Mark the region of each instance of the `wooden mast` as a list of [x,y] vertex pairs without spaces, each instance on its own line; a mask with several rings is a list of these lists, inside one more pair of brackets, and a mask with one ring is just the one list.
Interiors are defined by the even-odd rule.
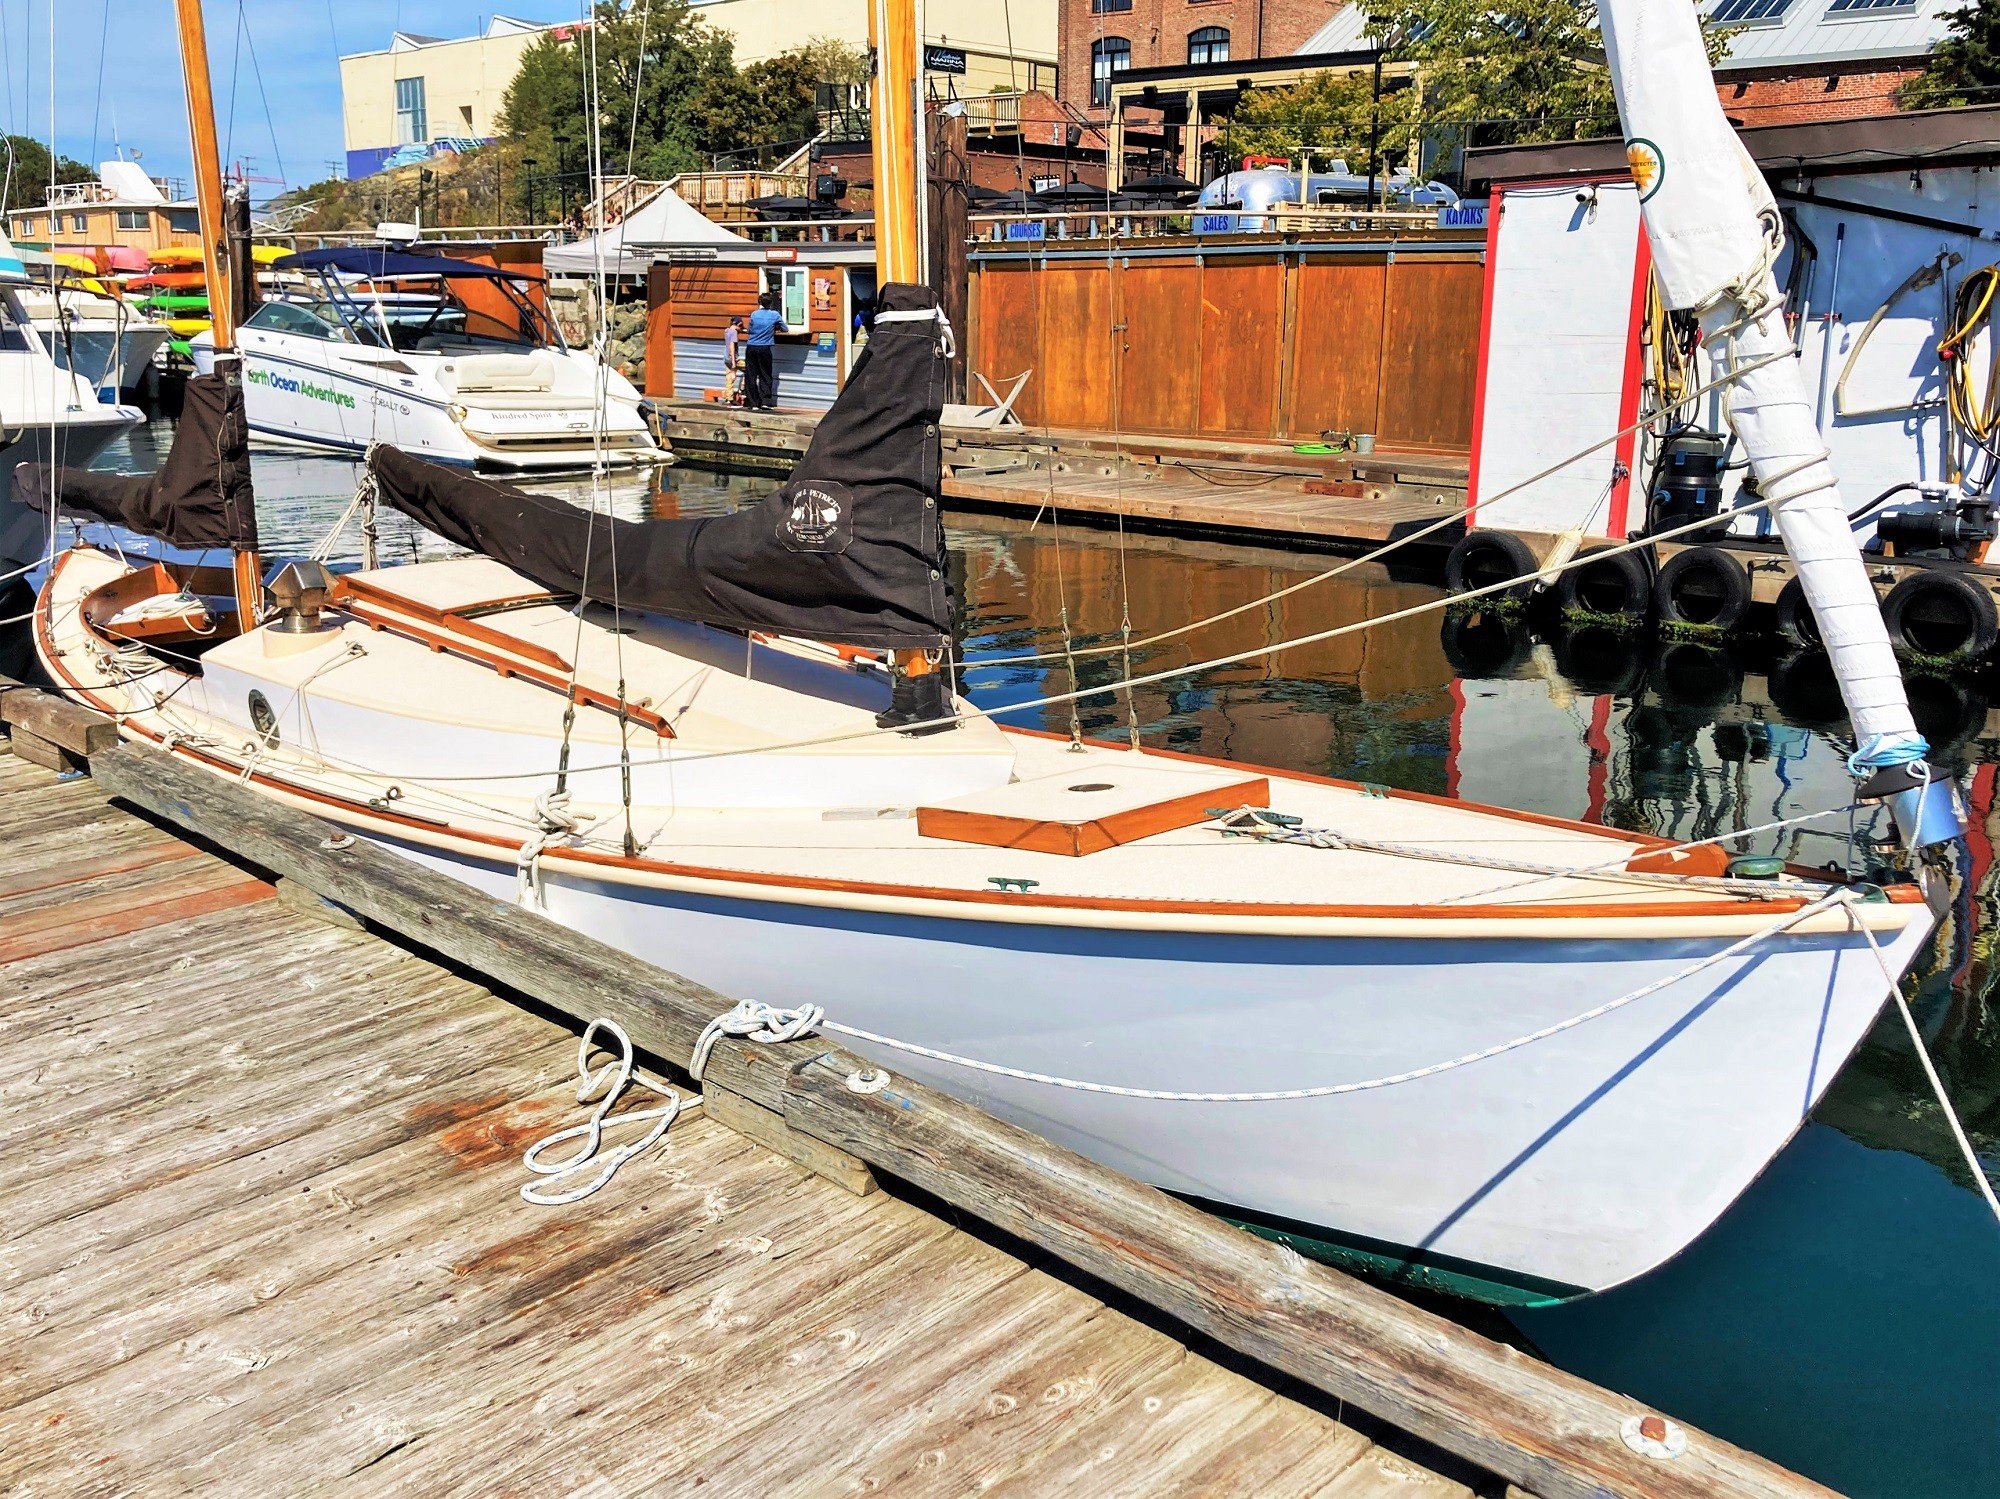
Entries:
[[870,0],[870,43],[874,58],[870,105],[874,179],[873,192],[878,288],[889,283],[922,284],[927,277],[920,258],[917,158],[920,111],[916,0]]
[[[219,157],[203,11],[201,0],[175,0],[191,136],[193,172],[213,342],[219,372],[235,373],[233,310],[225,267],[226,224],[224,219],[222,170]],[[239,551],[233,560],[239,627],[246,631],[256,623],[262,602],[261,565],[256,552]]]

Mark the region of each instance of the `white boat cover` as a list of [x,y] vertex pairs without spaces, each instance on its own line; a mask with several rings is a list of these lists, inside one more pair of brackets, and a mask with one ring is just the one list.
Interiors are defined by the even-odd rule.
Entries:
[[[1783,235],[1769,192],[1721,111],[1695,7],[1682,0],[1605,0],[1598,10],[1633,175],[1665,300],[1674,308],[1699,309],[1714,379],[1734,360],[1740,367],[1791,354],[1791,345],[1771,270]],[[1726,391],[1725,404],[1763,495],[1779,499],[1773,513],[1827,645],[1860,750],[1857,767],[1901,763],[1922,754],[1898,667],[1795,358],[1782,357],[1744,376]],[[1743,313],[1764,308],[1770,315],[1743,324]]]
[[607,230],[569,245],[552,247],[544,255],[544,267],[553,274],[643,276],[658,252],[679,248],[740,247],[749,241],[707,218],[666,186]]

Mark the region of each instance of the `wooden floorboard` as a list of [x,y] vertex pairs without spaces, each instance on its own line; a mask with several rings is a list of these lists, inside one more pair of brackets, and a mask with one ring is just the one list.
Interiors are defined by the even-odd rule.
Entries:
[[696,1113],[586,1203],[549,1210],[522,1201],[520,1151],[536,1135],[576,1119],[573,1035],[374,935],[321,923],[269,898],[270,886],[105,802],[92,788],[0,756],[0,1021],[0,1140],[15,1168],[0,1180],[0,1486],[38,1494],[550,1495],[895,1493],[1377,1495],[1446,1499],[1465,1491],[1393,1459],[1323,1413],[1273,1392],[892,1194],[856,1197]]

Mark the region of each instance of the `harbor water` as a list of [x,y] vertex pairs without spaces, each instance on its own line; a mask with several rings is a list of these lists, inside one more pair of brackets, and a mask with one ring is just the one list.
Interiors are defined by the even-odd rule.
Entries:
[[[1889,1011],[1797,1138],[1715,1228],[1675,1261],[1637,1282],[1581,1303],[1510,1313],[1511,1334],[1558,1365],[1684,1418],[1851,1495],[1898,1499],[2000,1495],[2000,1231],[1973,1190],[1902,1027]],[[1086,701],[1075,711],[1083,734],[1341,777],[1693,839],[1824,813],[1728,846],[1809,863],[1866,869],[1893,835],[1885,814],[1850,812],[1839,697],[1823,660],[1758,645],[1719,645],[1437,612]],[[1193,664],[1436,600],[1430,571],[1365,563],[1272,602],[1266,596],[1341,565],[1338,557],[987,516],[950,516],[968,696],[993,708],[1092,685]],[[1968,792],[1970,833],[1947,853],[1951,906],[1907,992],[1977,1150],[2000,1177],[2000,965],[1996,965],[1996,744],[1987,737],[1988,686],[1977,681],[1927,677],[1912,684],[1920,724]],[[355,466],[343,459],[258,453],[254,466],[267,556],[311,550],[352,496]],[[713,514],[758,498],[775,482],[682,469],[606,480],[595,501],[632,517]],[[171,434],[160,421],[105,455],[103,466],[150,468]],[[384,563],[442,553],[436,540],[385,514]],[[1018,721],[1066,732],[1070,707],[1025,709]],[[591,504],[591,481],[565,478],[536,485]],[[359,553],[352,528],[333,555]],[[1148,638],[1223,614],[1194,632]]]

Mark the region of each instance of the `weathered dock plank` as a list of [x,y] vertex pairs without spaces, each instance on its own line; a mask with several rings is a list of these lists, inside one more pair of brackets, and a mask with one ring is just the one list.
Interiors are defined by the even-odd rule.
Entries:
[[[1182,1344],[891,1194],[854,1195],[696,1112],[595,1198],[555,1211],[521,1201],[519,1153],[528,1139],[574,1118],[573,1034],[374,934],[329,925],[267,898],[240,910],[188,915],[0,962],[0,1124],[18,1167],[1,1185],[0,1485],[39,1493],[538,1494],[553,1492],[822,1494],[874,1488],[900,1494],[1312,1494],[1402,1461],[1331,1417],[1193,1354]],[[0,761],[0,810],[62,805],[77,837],[47,838],[5,870],[13,899],[68,888],[151,907],[162,889],[270,887],[40,769]],[[1410,1465],[1404,1499],[1465,1495],[1464,1488]]]
[[[874,1095],[845,1086],[862,1061],[817,1039],[780,1047],[732,1041],[716,1048],[709,1074],[722,1086],[782,1113],[787,1124],[983,1219],[1316,1390],[1349,1402],[1546,1499],[1647,1494],[1669,1499],[1823,1495],[1826,1490],[1706,1434],[1690,1431],[1685,1452],[1671,1462],[1648,1458],[1624,1444],[1621,1428],[1645,1409],[1248,1234],[1219,1231],[1215,1219],[931,1090],[901,1081]],[[611,1015],[659,1055],[686,1058],[702,1025],[729,1006],[724,998],[361,843],[329,850],[325,823],[129,744],[92,762],[107,788],[312,889],[576,1017]],[[726,1384],[729,1400],[755,1401],[767,1393],[762,1378]],[[976,1343],[981,1326],[937,1338]]]

